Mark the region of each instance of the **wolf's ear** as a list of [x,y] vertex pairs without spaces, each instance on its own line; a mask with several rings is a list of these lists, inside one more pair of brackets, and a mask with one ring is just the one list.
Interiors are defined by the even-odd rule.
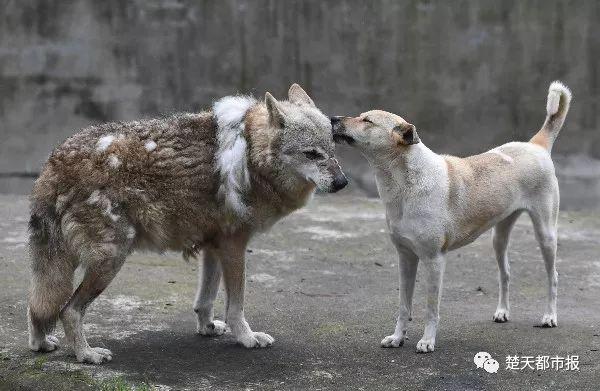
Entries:
[[288,94],[288,98],[290,102],[301,106],[316,107],[313,101],[308,95],[298,84],[294,83],[289,89]]
[[396,140],[397,144],[408,145],[416,144],[420,142],[420,139],[417,133],[415,125],[409,124],[404,124],[406,125],[395,126],[392,130],[394,139]]
[[282,128],[284,124],[284,115],[281,109],[278,101],[268,92],[266,92],[265,97],[265,102],[269,116],[269,123],[273,126],[278,128]]

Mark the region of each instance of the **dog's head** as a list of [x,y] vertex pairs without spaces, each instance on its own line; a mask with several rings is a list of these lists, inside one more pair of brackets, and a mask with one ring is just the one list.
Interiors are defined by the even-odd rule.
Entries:
[[395,114],[379,110],[373,110],[361,114],[357,117],[332,117],[331,120],[333,136],[335,142],[345,142],[367,155],[393,149],[402,151],[408,148],[412,145],[420,142],[416,127]]
[[334,156],[334,144],[332,136],[330,119],[317,108],[312,100],[299,85],[293,84],[290,88],[288,94],[288,101],[277,101],[270,93],[266,92],[265,101],[269,117],[269,126],[274,129],[277,135],[274,147],[274,151],[283,165],[283,169],[304,181],[313,183],[319,191],[335,192],[345,187],[348,182],[337,161]]

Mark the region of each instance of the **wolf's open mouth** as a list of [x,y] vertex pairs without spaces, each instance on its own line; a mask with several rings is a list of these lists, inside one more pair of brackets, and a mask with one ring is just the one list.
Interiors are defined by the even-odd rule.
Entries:
[[347,135],[341,134],[334,134],[333,137],[334,142],[338,143],[342,142],[346,142],[348,144],[352,144],[356,141],[353,138]]

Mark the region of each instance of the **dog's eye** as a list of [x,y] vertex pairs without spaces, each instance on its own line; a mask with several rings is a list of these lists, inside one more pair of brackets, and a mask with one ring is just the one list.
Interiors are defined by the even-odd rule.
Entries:
[[373,122],[367,118],[365,118],[367,117],[363,118],[363,122],[364,122],[368,123],[373,124]]
[[325,158],[323,154],[315,150],[307,150],[309,151],[304,151],[303,154],[310,160],[321,160]]

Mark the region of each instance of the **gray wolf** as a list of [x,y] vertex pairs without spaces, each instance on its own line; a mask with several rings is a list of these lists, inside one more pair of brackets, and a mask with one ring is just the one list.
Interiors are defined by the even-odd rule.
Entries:
[[[130,253],[137,249],[161,252],[168,250],[181,252],[186,259],[203,252],[203,270],[194,304],[197,320],[197,333],[204,335],[222,335],[228,326],[238,342],[248,348],[270,346],[274,340],[269,334],[252,331],[244,316],[245,254],[248,241],[257,233],[266,230],[281,218],[306,204],[316,190],[334,192],[344,187],[347,181],[335,158],[330,119],[321,112],[302,88],[295,83],[288,91],[288,101],[278,101],[267,92],[263,103],[247,96],[230,96],[217,101],[209,112],[177,114],[168,118],[93,126],[76,133],[53,151],[35,184],[31,195],[30,246],[32,262],[32,280],[28,310],[29,346],[34,351],[53,351],[59,342],[51,333],[58,318],[62,321],[67,341],[72,345],[78,362],[98,363],[113,359],[108,349],[90,347],[83,333],[83,317],[88,306],[111,282]],[[222,276],[227,294],[226,322],[213,319],[213,307]],[[80,266],[85,269],[83,280],[73,293],[73,272]]]
[[548,280],[548,298],[541,326],[557,327],[557,275],[555,264],[557,241],[557,219],[559,207],[559,189],[550,153],[570,107],[571,91],[560,82],[553,82],[549,88],[546,119],[540,131],[528,142],[510,142],[481,154],[464,158],[436,154],[421,142],[415,126],[396,115],[378,110],[368,111],[355,118],[345,117],[332,117],[334,140],[348,142],[365,156],[375,172],[379,194],[385,206],[389,233],[399,255],[400,289],[399,313],[394,333],[381,341],[382,347],[400,347],[404,342],[407,330],[407,322],[411,319],[413,294],[418,263],[422,262],[426,268],[427,290],[426,326],[423,335],[416,348],[418,352],[430,352],[434,350],[439,317],[439,306],[446,253],[469,243],[494,226],[493,243],[499,270],[499,301],[493,320],[505,323],[509,318],[509,262],[507,252],[510,232],[518,217],[524,211],[528,213],[532,221],[545,264]]

